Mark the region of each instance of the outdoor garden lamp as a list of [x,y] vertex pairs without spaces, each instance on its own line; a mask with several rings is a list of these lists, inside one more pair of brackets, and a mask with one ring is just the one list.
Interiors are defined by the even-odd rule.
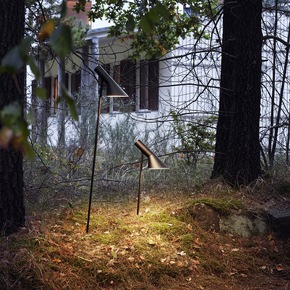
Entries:
[[148,169],[168,169],[168,168],[152,151],[146,147],[142,141],[138,140],[135,143],[135,145],[141,152],[140,170],[139,177],[138,197],[137,206],[137,215],[139,214],[140,204],[141,189],[142,177],[143,159],[143,155],[145,155],[148,159]]
[[91,177],[90,192],[89,199],[88,212],[86,229],[86,233],[88,233],[89,229],[90,216],[92,199],[93,183],[94,179],[95,167],[97,149],[98,141],[98,136],[100,117],[102,101],[102,97],[103,83],[104,81],[107,85],[107,97],[129,97],[127,94],[114,80],[105,70],[102,66],[98,65],[95,69],[95,71],[98,75],[100,79],[98,107],[96,126],[95,134],[94,151],[93,157],[92,172]]

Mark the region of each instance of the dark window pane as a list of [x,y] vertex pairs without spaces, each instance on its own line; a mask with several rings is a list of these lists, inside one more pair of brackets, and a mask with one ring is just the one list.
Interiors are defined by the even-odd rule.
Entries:
[[129,96],[129,99],[123,98],[122,99],[122,104],[123,104],[127,107],[129,111],[135,111],[136,103],[136,66],[135,62],[128,60],[122,60],[120,64],[120,83],[119,83]]
[[148,105],[148,109],[154,111],[158,110],[159,96],[159,62],[157,61],[153,61],[149,63],[149,72],[148,77],[149,75],[148,82],[148,98],[149,96]]

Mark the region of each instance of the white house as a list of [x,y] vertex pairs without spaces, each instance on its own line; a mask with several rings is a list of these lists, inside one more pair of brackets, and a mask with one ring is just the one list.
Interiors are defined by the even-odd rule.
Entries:
[[[48,121],[49,126],[48,135],[55,136],[56,131],[60,134],[60,129],[56,129],[57,119],[59,113],[59,105],[57,101],[59,81],[59,69],[65,65],[65,74],[61,81],[65,83],[70,93],[75,96],[79,107],[80,127],[68,120],[64,138],[77,140],[81,134],[88,135],[94,131],[96,110],[98,95],[98,77],[94,72],[94,68],[99,64],[103,65],[119,84],[124,87],[129,96],[128,100],[104,99],[102,110],[102,119],[105,123],[116,124],[127,118],[137,121],[141,135],[143,131],[149,131],[153,134],[160,130],[164,133],[170,130],[170,126],[165,122],[171,119],[169,111],[173,109],[183,114],[184,119],[191,121],[213,115],[217,115],[219,92],[222,26],[221,18],[211,20],[207,27],[210,38],[197,40],[190,36],[180,42],[177,47],[158,61],[139,60],[135,61],[130,60],[130,39],[108,38],[108,27],[100,23],[92,23],[86,38],[86,45],[63,62],[57,65],[55,60],[45,62],[45,78],[44,85],[47,89],[47,108],[49,112]],[[279,147],[284,148],[289,142],[289,118],[290,114],[289,95],[290,78],[288,65],[289,49],[285,44],[290,42],[289,26],[290,4],[284,1],[279,1],[278,10],[274,9],[275,1],[265,1],[265,10],[263,14],[263,27],[264,35],[275,36],[266,38],[263,51],[263,60],[261,124],[261,139],[264,145],[268,146],[269,134],[276,125],[278,132]],[[81,14],[81,19],[86,24],[86,18]],[[183,12],[188,13],[186,6]]]

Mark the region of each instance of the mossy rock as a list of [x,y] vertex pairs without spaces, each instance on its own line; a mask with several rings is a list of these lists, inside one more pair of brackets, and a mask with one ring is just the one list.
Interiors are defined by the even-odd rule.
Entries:
[[197,204],[204,204],[210,207],[217,212],[222,215],[227,215],[231,213],[236,210],[240,210],[245,208],[244,204],[239,200],[235,199],[231,199],[223,198],[219,199],[209,198],[201,198],[197,199],[192,200],[192,206],[194,206]]
[[187,212],[187,222],[191,222],[188,219],[190,218],[197,222],[202,229],[209,231],[219,232],[221,231],[244,237],[256,236],[265,233],[268,229],[268,227],[265,215],[261,212],[248,211],[240,200],[221,198],[223,199],[203,198],[200,199],[196,199],[187,207],[183,210],[183,214],[180,215],[184,217],[184,212]]

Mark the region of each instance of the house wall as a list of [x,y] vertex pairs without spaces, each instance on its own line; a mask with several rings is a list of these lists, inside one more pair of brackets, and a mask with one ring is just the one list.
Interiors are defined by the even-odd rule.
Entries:
[[[116,125],[130,119],[136,123],[138,128],[137,137],[142,139],[147,131],[152,138],[159,128],[158,134],[165,135],[171,133],[170,120],[171,122],[170,110],[174,109],[184,115],[185,120],[193,121],[210,116],[217,116],[218,110],[221,53],[220,48],[222,36],[222,21],[214,20],[207,27],[209,38],[196,40],[192,35],[180,40],[178,47],[166,55],[159,63],[159,106],[157,111],[139,110],[133,112],[111,111],[102,113],[102,122]],[[282,148],[287,142],[289,134],[289,119],[290,111],[289,98],[290,80],[288,64],[286,46],[277,41],[274,45],[274,39],[266,39],[263,48],[262,102],[261,109],[261,139],[266,147],[267,145],[271,126],[278,125],[278,139]],[[82,86],[91,88],[86,94],[96,101],[98,89],[97,77],[94,73],[95,65],[102,64],[117,65],[130,56],[130,39],[125,39],[121,43],[118,39],[107,38],[108,28],[97,28],[90,31],[87,37],[89,47],[85,61],[74,56],[66,61],[66,68],[71,74],[82,67]],[[267,10],[263,15],[263,34],[275,35],[289,43],[289,17],[281,13],[277,13],[278,21],[277,31],[275,31],[275,13]],[[46,74],[53,77],[57,76],[57,66],[55,62],[47,62],[46,67]],[[67,127],[68,136],[77,138],[78,131],[72,123]],[[282,111],[278,111],[278,106],[283,95]],[[285,3],[282,9],[290,11],[289,4]],[[279,114],[279,125],[273,122]],[[276,57],[273,57],[273,50],[276,44]],[[137,73],[136,84],[140,81]],[[96,114],[96,106],[94,109],[91,114]],[[272,68],[274,64],[276,68],[275,73]],[[71,86],[71,78],[68,85]],[[51,131],[56,132],[55,127]],[[84,67],[87,68],[84,73]]]

